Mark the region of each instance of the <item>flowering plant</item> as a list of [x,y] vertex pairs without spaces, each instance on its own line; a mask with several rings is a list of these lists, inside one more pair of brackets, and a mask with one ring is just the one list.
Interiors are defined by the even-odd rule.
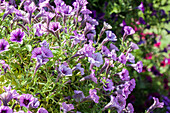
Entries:
[[[142,72],[143,65],[142,61],[135,60],[135,56],[133,55],[137,49],[139,49],[138,45],[131,41],[127,40],[128,36],[134,34],[135,30],[130,26],[124,26],[124,34],[119,38],[112,31],[107,29],[112,29],[112,26],[105,22],[99,34],[96,33],[96,26],[99,24],[97,20],[92,18],[89,14],[93,13],[87,8],[88,1],[84,0],[77,0],[72,3],[73,7],[66,4],[61,0],[54,0],[55,6],[50,5],[49,0],[41,1],[37,4],[30,0],[24,0],[17,6],[14,1],[9,3],[4,1],[0,2],[2,13],[0,19],[2,19],[1,31],[1,44],[0,42],[1,52],[0,57],[2,66],[0,84],[15,86],[15,90],[22,92],[22,95],[14,97],[12,95],[12,99],[18,98],[15,100],[20,103],[19,105],[20,109],[14,106],[12,109],[8,107],[8,101],[12,100],[8,96],[4,102],[2,95],[1,99],[3,102],[0,109],[1,111],[6,113],[11,112],[21,112],[18,110],[23,110],[23,112],[36,112],[40,113],[53,112],[89,112],[116,111],[120,113],[123,112],[134,112],[133,104],[126,101],[136,85],[135,79],[131,76],[128,70],[133,69],[138,73]],[[162,108],[165,103],[160,103],[158,99],[154,98],[154,104],[146,111],[149,112],[156,108]],[[29,108],[38,108],[40,103],[44,107],[37,110],[39,111]],[[118,39],[121,43],[117,47],[115,44]],[[37,98],[33,97],[34,94]]]

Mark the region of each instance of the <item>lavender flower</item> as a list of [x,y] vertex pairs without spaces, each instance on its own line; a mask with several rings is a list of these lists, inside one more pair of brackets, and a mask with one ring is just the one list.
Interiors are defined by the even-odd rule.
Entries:
[[63,109],[64,113],[65,113],[74,109],[74,106],[71,104],[67,104],[64,102],[63,101],[61,109]]
[[29,108],[30,104],[34,101],[34,97],[30,94],[22,94],[19,98],[20,106],[25,106],[23,107]]
[[127,62],[126,57],[122,52],[121,54],[118,58],[118,61],[121,63],[126,64],[126,60]]
[[0,106],[0,113],[13,113],[12,109],[11,109],[7,106]]
[[154,97],[153,96],[154,102],[149,108],[146,113],[150,113],[152,111],[157,108],[163,108],[164,104],[164,102],[159,102],[159,99]]
[[58,70],[60,74],[60,76],[72,76],[72,69],[67,66],[63,64],[59,66]]
[[23,33],[21,29],[17,28],[17,29],[12,31],[10,35],[11,35],[10,41],[11,40],[13,42],[15,42],[22,43],[22,39],[25,37],[25,33],[24,32]]
[[124,29],[125,34],[128,35],[133,35],[135,32],[133,28],[129,26],[125,26]]
[[0,53],[4,51],[7,51],[9,47],[9,45],[8,41],[3,40],[5,39],[0,39]]
[[137,8],[143,12],[143,14],[145,9],[143,3],[144,2],[141,2],[141,3]]
[[48,111],[44,108],[39,108],[37,112],[38,113],[48,113]]
[[103,64],[103,62],[102,55],[99,53],[95,53],[91,55],[93,56],[92,57],[88,57],[88,61],[92,64],[98,67],[101,67],[99,66]]
[[90,98],[92,100],[96,103],[99,103],[99,97],[97,95],[97,91],[94,89],[90,89],[89,92],[90,95],[87,97],[85,98]]
[[76,91],[74,91],[75,95],[74,93],[73,98],[74,98],[76,102],[81,102],[85,97],[83,92],[81,91],[74,90]]

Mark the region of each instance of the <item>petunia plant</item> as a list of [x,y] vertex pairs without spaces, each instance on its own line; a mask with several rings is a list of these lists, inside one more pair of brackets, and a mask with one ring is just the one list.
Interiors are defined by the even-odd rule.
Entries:
[[[120,113],[125,112],[134,112],[133,104],[127,102],[128,97],[134,89],[136,85],[135,79],[133,78],[128,70],[133,69],[138,73],[142,73],[143,65],[142,61],[136,61],[134,54],[135,50],[141,48],[136,44],[128,39],[129,35],[135,34],[135,30],[130,26],[124,26],[124,33],[121,37],[117,37],[112,30],[112,26],[105,22],[99,34],[96,33],[96,28],[98,24],[98,21],[90,16],[91,12],[87,7],[88,2],[85,0],[76,0],[71,6],[66,4],[61,0],[54,0],[54,6],[51,5],[49,0],[39,0],[38,5],[32,1],[23,1],[17,7],[13,1],[13,4],[4,1],[0,3],[3,8],[0,8],[3,12],[0,18],[3,24],[0,26],[4,29],[0,29],[1,35],[1,50],[0,55],[2,67],[1,69],[0,84],[4,86],[12,85],[15,89],[12,94],[10,88],[5,89],[8,94],[13,96],[3,96],[7,93],[1,95],[1,99],[3,103],[0,107],[1,112],[31,112],[43,113],[74,112],[116,112]],[[164,104],[159,102],[157,98],[153,98],[156,102],[149,108],[147,112],[151,111],[156,108],[162,108]],[[14,101],[8,104],[11,100],[12,98]],[[120,43],[116,41],[120,39]]]

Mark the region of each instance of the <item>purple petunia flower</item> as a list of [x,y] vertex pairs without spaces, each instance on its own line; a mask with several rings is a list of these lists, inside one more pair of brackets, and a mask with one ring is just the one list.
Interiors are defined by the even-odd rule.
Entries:
[[110,108],[115,107],[115,97],[111,95],[110,96],[110,101],[103,109],[103,111],[106,109]]
[[126,26],[126,23],[124,19],[120,25],[122,27]]
[[101,74],[110,64],[110,62],[108,58],[104,58],[105,62],[100,71]]
[[47,7],[48,8],[52,11],[54,11],[54,7],[51,6],[49,2],[51,0],[46,0],[40,3],[39,4],[39,8],[42,9],[43,7]]
[[120,78],[124,81],[128,81],[130,79],[128,70],[127,70],[123,68],[121,73],[120,71],[118,74]]
[[119,51],[119,50],[115,45],[111,43],[109,47],[111,48],[108,50],[112,51],[111,50]]
[[131,79],[131,80],[126,82],[126,83],[124,84],[129,86],[129,90],[132,91],[133,91],[133,90],[135,87],[136,86],[135,79]]
[[90,75],[84,77],[79,81],[90,80],[91,80],[97,84],[97,78],[95,76],[95,70],[92,69],[91,71],[92,71]]
[[129,102],[126,108],[127,112],[130,113],[134,113],[134,109],[132,104],[130,103]]
[[74,39],[71,46],[72,47],[78,43],[80,43],[82,41],[86,41],[87,40],[84,35],[85,34],[78,34],[77,31],[73,31],[74,35],[75,36],[71,36],[70,39]]
[[11,89],[10,85],[9,87],[4,87],[5,91],[5,92],[0,95],[0,97],[2,101],[4,106],[7,106],[7,103],[12,99],[17,99],[19,95],[16,91],[17,90],[11,90]]
[[61,29],[62,26],[61,26],[59,22],[50,22],[49,27],[49,29],[53,31],[54,32],[59,31],[57,30]]
[[74,98],[76,102],[81,102],[85,97],[83,92],[81,91],[74,90],[74,94],[75,93],[72,97]]
[[63,5],[60,10],[63,16],[65,17],[66,16],[67,17],[74,14],[73,8],[71,6],[67,5],[65,6]]
[[88,57],[88,60],[89,62],[97,67],[101,67],[99,66],[103,64],[103,59],[101,54],[99,53],[95,53],[91,55],[93,56],[92,57]]
[[86,25],[84,29],[84,33],[85,35],[90,32],[90,31],[95,30],[95,26],[87,22],[86,21]]
[[4,51],[7,51],[9,47],[9,45],[8,41],[3,40],[5,39],[0,39],[0,53]]
[[132,50],[139,49],[138,45],[132,42],[130,43],[130,47]]
[[82,68],[80,63],[78,63],[72,70],[72,71],[79,70],[81,73],[81,75],[84,75],[84,68]]
[[35,31],[35,35],[40,36],[42,36],[46,30],[45,29],[45,25],[40,23],[36,23],[38,24],[34,24],[33,27],[33,28],[37,29]]
[[50,49],[48,49],[42,46],[42,47],[35,48],[32,52],[32,54],[31,58],[37,58],[37,56],[41,56],[45,58],[49,58],[54,56],[53,55]]
[[49,47],[49,42],[48,44],[46,40],[44,40],[44,41],[40,43],[41,47],[43,46],[44,47],[48,49]]
[[112,80],[107,78],[106,80],[106,77],[101,78],[107,82],[103,82],[101,79],[101,81],[103,84],[103,88],[105,91],[109,91],[114,90],[115,86],[114,88]]
[[121,113],[125,107],[126,103],[126,102],[125,98],[121,95],[117,95],[115,99],[116,106],[118,110],[117,109],[118,113]]
[[11,109],[7,106],[0,106],[0,113],[13,113],[12,109]]
[[37,112],[38,113],[48,113],[48,111],[44,108],[39,108]]
[[154,97],[153,96],[154,102],[149,108],[147,111],[147,113],[149,113],[155,109],[158,108],[163,108],[164,104],[164,102],[159,102],[159,99]]
[[33,13],[36,9],[37,8],[34,2],[30,2],[32,3],[27,6],[25,4],[24,9],[30,13]]
[[77,55],[78,56],[82,55],[88,57],[92,57],[92,55],[95,51],[95,49],[92,45],[93,41],[91,40],[89,40],[89,44],[84,44],[84,47],[77,52],[75,56]]
[[126,103],[125,99],[122,95],[118,95],[115,97],[111,95],[110,97],[111,99],[109,103],[104,107],[103,111],[106,109],[114,107],[115,108],[116,108],[118,113],[122,113],[122,112],[125,107]]
[[117,41],[117,36],[113,33],[111,32],[113,31],[106,31],[107,40],[110,41]]
[[12,31],[10,35],[11,35],[10,39],[13,43],[14,42],[22,43],[23,40],[22,40],[25,36],[25,35],[24,31],[23,33],[21,29],[17,28],[17,29]]
[[99,103],[99,96],[97,96],[97,91],[94,89],[90,89],[89,92],[90,95],[87,97],[86,98],[92,99],[95,103]]
[[72,69],[67,66],[68,65],[63,64],[61,65],[60,65],[58,69],[60,76],[72,76]]
[[34,97],[30,94],[22,94],[19,98],[20,106],[25,106],[23,107],[29,108],[30,104],[34,101]]
[[143,65],[142,61],[139,61],[135,64],[127,64],[127,66],[131,66],[132,67],[139,73],[141,73],[143,69]]
[[30,107],[33,108],[38,108],[39,104],[40,106],[40,101],[39,103],[38,98],[34,98],[34,100],[30,103]]
[[74,109],[74,106],[71,104],[66,104],[64,101],[62,104],[62,107],[59,109],[63,109],[64,113],[65,113]]
[[112,60],[116,61],[117,59],[117,55],[115,50],[114,49],[108,54],[108,58],[109,56]]
[[121,63],[126,64],[127,59],[126,61],[126,55],[125,57],[124,53],[120,53],[122,54],[118,57],[118,61]]
[[102,51],[101,49],[102,54],[108,56],[110,53],[109,49],[105,46],[102,46]]
[[135,57],[130,53],[129,52],[126,58],[127,60],[128,61],[132,63],[135,63]]
[[135,31],[132,27],[128,26],[125,26],[124,29],[125,34],[128,35],[132,35],[136,32]]
[[[103,26],[105,30],[110,29],[112,29],[112,26],[104,21]],[[107,34],[107,33],[106,32],[106,34]]]
[[137,8],[143,12],[143,14],[145,9],[143,3],[144,2],[141,2],[141,3]]

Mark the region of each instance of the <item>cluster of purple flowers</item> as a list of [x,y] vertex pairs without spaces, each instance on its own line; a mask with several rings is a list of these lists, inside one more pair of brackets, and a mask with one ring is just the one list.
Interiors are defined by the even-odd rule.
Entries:
[[[70,95],[73,99],[68,102],[63,102],[67,100],[62,99],[57,101],[62,102],[60,109],[65,113],[71,111],[76,110],[78,105],[68,104],[72,101],[76,101],[77,104],[81,102],[82,103],[89,100],[97,104],[101,102],[101,95],[107,95],[107,97],[110,97],[110,102],[106,103],[103,109],[103,111],[109,108],[115,108],[118,113],[127,112],[133,113],[134,111],[133,105],[130,103],[126,104],[126,100],[133,90],[136,84],[135,79],[131,79],[129,72],[126,67],[127,66],[131,67],[139,73],[141,73],[143,68],[143,64],[141,60],[135,63],[135,57],[131,52],[136,49],[139,49],[138,45],[132,42],[127,45],[126,51],[120,50],[118,48],[114,43],[118,40],[117,36],[111,31],[112,27],[108,23],[104,22],[103,27],[97,36],[95,28],[99,23],[88,14],[93,13],[85,6],[88,4],[87,0],[77,0],[72,4],[73,6],[66,5],[64,1],[60,0],[54,0],[55,7],[51,6],[48,0],[39,0],[39,7],[31,0],[22,0],[20,7],[24,6],[24,11],[15,8],[15,2],[5,5],[5,12],[3,16],[3,20],[8,17],[9,14],[14,14],[13,22],[21,21],[23,24],[17,23],[22,29],[18,28],[12,31],[10,35],[10,39],[11,43],[18,42],[19,44],[23,44],[23,40],[30,40],[26,38],[32,37],[34,38],[39,37],[43,37],[44,41],[43,41],[32,50],[31,55],[32,53],[31,60],[35,58],[36,62],[34,71],[34,75],[39,74],[37,71],[42,66],[46,64],[50,61],[57,62],[49,68],[54,69],[58,73],[52,74],[56,76],[56,82],[61,81],[67,81],[63,86],[68,83],[68,79],[74,85],[72,76],[74,77],[78,75],[78,81],[85,84],[89,82],[94,86],[98,85],[100,87],[93,87],[88,89],[90,95],[85,96],[83,92],[85,90],[74,90],[74,95]],[[31,113],[30,109],[39,107],[40,103],[37,98],[30,94],[24,94],[20,95],[14,90],[10,88],[5,88],[5,92],[0,97],[3,103],[0,108],[0,112],[7,113],[18,113],[12,109],[16,106],[11,107],[13,108],[8,107],[8,102],[13,99],[17,101],[21,107],[27,108],[29,113]],[[124,34],[122,38],[122,45],[123,47],[128,35],[133,35],[136,31],[131,27],[123,24],[124,28]],[[9,45],[8,41],[0,38],[0,53],[4,51],[8,51]],[[154,104],[148,109],[151,110],[163,107],[163,103],[160,103],[158,99],[154,97]],[[39,108],[37,113],[48,113],[48,111],[43,108]],[[104,33],[106,34],[106,38],[99,45],[99,42]],[[10,67],[2,61],[1,65],[2,64],[5,70]],[[138,8],[144,12],[143,3]],[[117,82],[113,79],[118,75],[119,79]],[[31,25],[32,23],[36,23],[31,27],[26,26],[27,24]],[[52,41],[50,44],[48,41],[52,36]],[[50,48],[54,48],[53,52]],[[82,74],[79,76],[79,71]],[[24,111],[20,110],[19,113]],[[35,33],[29,33],[33,31]],[[108,48],[107,44],[110,44]],[[84,61],[87,64],[83,64]],[[119,65],[116,68],[115,65]],[[78,110],[77,113],[81,113]]]
[[[38,99],[38,98],[33,97],[33,95],[29,94],[23,94],[21,95],[16,92],[16,90],[11,90],[11,89],[10,85],[9,87],[4,87],[5,91],[1,94],[0,95],[0,113],[26,113],[21,109],[18,111],[16,111],[14,110],[15,106],[19,104],[21,108],[22,107],[28,108],[27,109],[27,113],[32,113],[31,109],[37,109],[39,107],[40,103]],[[48,111],[44,108],[39,108],[37,112],[35,113],[48,113]],[[12,101],[16,103],[14,105],[10,107],[8,103],[10,103],[8,102]]]

